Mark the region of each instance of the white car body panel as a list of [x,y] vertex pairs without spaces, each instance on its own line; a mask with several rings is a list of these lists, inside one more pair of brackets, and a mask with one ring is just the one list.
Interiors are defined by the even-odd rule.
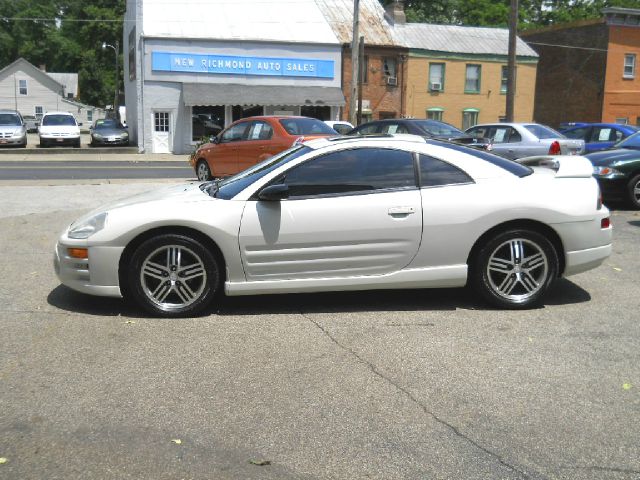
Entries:
[[[78,221],[88,218],[98,212],[109,212],[105,228],[83,240],[69,238],[67,229],[61,234],[56,250],[57,273],[63,284],[87,294],[120,296],[119,266],[125,247],[138,237],[156,228],[194,232],[218,247],[223,257],[226,271],[225,291],[228,295],[389,288],[454,287],[466,284],[469,258],[472,247],[483,234],[504,223],[518,221],[539,222],[557,234],[562,244],[566,276],[593,268],[604,261],[611,251],[611,227],[601,228],[600,222],[610,214],[605,206],[597,210],[598,186],[590,174],[586,179],[581,157],[556,157],[560,174],[548,168],[538,168],[534,174],[520,178],[497,166],[465,153],[405,136],[390,140],[394,148],[401,148],[443,159],[467,172],[475,183],[376,193],[268,202],[254,200],[252,196],[284,171],[316,155],[344,148],[352,142],[359,147],[384,145],[389,139],[314,140],[308,143],[314,150],[275,169],[228,200],[213,198],[201,191],[197,183],[173,186],[136,196],[92,212]],[[64,252],[71,247],[89,247],[87,275],[78,274],[78,259],[69,259]],[[564,164],[570,161],[579,162],[572,166]]]

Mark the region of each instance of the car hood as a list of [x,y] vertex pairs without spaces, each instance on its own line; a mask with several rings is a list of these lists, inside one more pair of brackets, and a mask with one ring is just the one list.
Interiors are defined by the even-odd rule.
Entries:
[[23,127],[22,126],[10,125],[0,125],[0,132],[5,133],[12,133],[19,132],[21,131]]
[[605,150],[585,155],[592,163],[595,166],[604,166],[627,161],[640,159],[640,150],[620,148],[619,149]]
[[128,131],[124,129],[114,128],[103,128],[99,129],[94,129],[92,133],[97,134],[104,136],[121,136],[125,134],[128,134]]

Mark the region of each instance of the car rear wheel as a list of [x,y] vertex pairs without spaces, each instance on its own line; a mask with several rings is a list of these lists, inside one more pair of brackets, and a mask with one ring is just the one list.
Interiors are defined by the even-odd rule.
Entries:
[[206,161],[204,160],[199,160],[196,166],[196,172],[198,180],[203,181],[207,181],[212,179],[211,171]]
[[552,243],[544,236],[534,231],[517,229],[506,231],[495,235],[480,249],[471,265],[471,283],[479,294],[492,305],[503,308],[520,309],[529,308],[539,303],[558,273],[558,256]]
[[631,206],[636,209],[640,209],[640,174],[633,177],[628,184],[627,189],[627,194],[628,200]]
[[163,234],[144,241],[133,253],[128,272],[128,291],[139,305],[153,315],[164,317],[181,317],[194,315],[206,308],[212,301],[219,289],[221,278],[221,268],[214,255],[197,240],[183,235],[171,234]]

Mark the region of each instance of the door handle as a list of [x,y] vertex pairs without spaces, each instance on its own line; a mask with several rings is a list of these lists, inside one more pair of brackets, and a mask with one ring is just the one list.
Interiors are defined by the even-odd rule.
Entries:
[[406,206],[401,206],[397,207],[393,207],[389,208],[388,213],[391,216],[404,216],[415,213],[415,209],[414,207]]

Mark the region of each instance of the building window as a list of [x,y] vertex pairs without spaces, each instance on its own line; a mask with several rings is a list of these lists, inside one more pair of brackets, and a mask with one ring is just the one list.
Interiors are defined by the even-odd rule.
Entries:
[[225,124],[225,107],[223,106],[212,107],[208,106],[194,106],[192,109],[192,141],[197,142],[203,140],[207,140],[212,136],[217,135],[223,128]]
[[465,93],[480,93],[481,70],[481,66],[473,64],[467,64],[466,69]]
[[622,118],[617,118],[615,119],[615,123],[619,124],[626,125],[629,123],[628,118],[624,117],[620,117]]
[[383,60],[383,71],[386,81],[386,85],[397,86],[397,68],[396,59],[391,57],[385,57]]
[[472,127],[478,123],[478,118],[479,110],[477,109],[470,108],[463,110],[462,121],[462,131]]
[[87,121],[89,122],[93,122],[93,110],[87,110]]
[[433,107],[435,108],[431,108],[427,109],[426,114],[427,119],[431,120],[442,121],[443,117],[443,113],[444,109],[437,107]]
[[169,132],[169,112],[154,112],[154,132]]
[[623,78],[635,78],[636,54],[625,54],[624,61],[624,67]]
[[501,69],[501,83],[500,92],[506,94],[508,89],[508,67],[506,66],[502,66]]
[[26,95],[28,94],[27,85],[27,80],[19,80],[19,94],[22,95]]
[[39,118],[40,118],[43,116],[44,112],[44,107],[42,106],[35,106],[34,112],[36,117]]
[[444,89],[444,79],[445,63],[429,63],[429,80],[428,91],[434,92],[443,91]]

